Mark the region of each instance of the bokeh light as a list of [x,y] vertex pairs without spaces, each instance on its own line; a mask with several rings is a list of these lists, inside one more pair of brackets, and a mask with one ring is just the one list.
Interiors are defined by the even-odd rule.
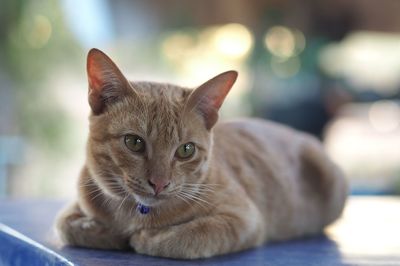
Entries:
[[341,41],[336,43],[332,43],[323,48],[319,57],[319,61],[322,69],[331,77],[344,79],[353,85],[354,89],[360,91],[373,90],[386,95],[390,95],[398,91],[400,80],[400,34],[396,33],[387,33],[368,31],[357,31],[349,34]]
[[400,146],[400,127],[398,126],[399,112],[395,103],[388,101],[380,101],[375,103],[353,103],[345,105],[341,110],[339,116],[330,123],[326,130],[325,139],[325,147],[332,159],[342,167],[349,179],[351,186],[359,190],[368,191],[380,190],[388,192],[394,190],[394,185],[399,176],[400,162],[400,149],[395,148]]
[[304,50],[306,43],[305,37],[304,37],[303,33],[298,30],[282,26],[275,26],[270,28],[266,34],[264,40],[265,47],[274,55],[281,58],[288,58],[296,55],[300,53]]
[[369,110],[369,119],[371,124],[375,130],[382,133],[389,132],[393,131],[397,129],[400,123],[400,107],[396,102],[392,101],[384,100],[374,102],[371,106]]
[[220,27],[216,29],[213,40],[216,48],[218,52],[225,56],[235,59],[240,59],[248,55],[253,45],[253,37],[250,31],[244,26],[240,24],[228,24]]
[[165,38],[162,44],[162,51],[163,53],[169,60],[174,61],[178,61],[188,55],[190,55],[190,53],[194,48],[196,44],[196,43],[192,36],[184,32],[175,32]]
[[[339,250],[346,254],[352,254],[344,257],[343,260],[350,265],[354,265],[354,258],[358,256],[381,256],[389,252],[396,253],[400,250],[400,245],[397,237],[400,232],[398,229],[393,231],[394,228],[398,228],[400,221],[400,213],[392,211],[400,208],[400,203],[396,197],[383,197],[378,201],[373,197],[365,197],[361,198],[354,198],[350,199],[344,211],[343,218],[331,226],[326,230],[328,235],[337,243]],[[383,263],[378,263],[375,261],[366,261],[365,265],[395,265],[388,260]],[[382,217],[389,217],[384,222],[387,227],[380,227],[376,230],[378,224],[382,224]],[[362,219],[367,216],[369,219]],[[371,214],[373,209],[373,216]]]
[[41,48],[46,45],[50,38],[52,33],[52,27],[51,23],[47,17],[42,15],[36,15],[33,19],[32,23],[30,23],[29,27],[26,28],[26,32],[25,32],[27,43],[33,48],[37,48],[35,49]]

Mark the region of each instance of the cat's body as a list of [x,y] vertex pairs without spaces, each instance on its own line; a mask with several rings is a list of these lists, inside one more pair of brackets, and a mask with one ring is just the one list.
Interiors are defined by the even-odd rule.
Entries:
[[[325,155],[319,142],[310,136],[280,125],[256,119],[246,119],[215,124],[219,107],[236,78],[236,74],[228,72],[213,79],[199,87],[195,92],[173,85],[145,82],[128,84],[106,56],[95,50],[88,58],[89,81],[91,88],[89,99],[93,112],[90,118],[90,132],[87,150],[87,161],[79,180],[79,201],[62,213],[58,220],[57,227],[64,242],[73,245],[102,248],[132,248],[140,253],[158,256],[178,258],[200,258],[237,251],[256,246],[268,241],[283,240],[317,233],[341,214],[347,194],[347,185],[341,172]],[[141,136],[139,143],[144,142],[147,146],[133,146],[135,153],[127,148],[126,136]],[[189,157],[182,158],[178,150],[189,143],[194,151]],[[139,204],[148,207],[145,212],[137,210]],[[126,88],[115,91],[118,86]]]

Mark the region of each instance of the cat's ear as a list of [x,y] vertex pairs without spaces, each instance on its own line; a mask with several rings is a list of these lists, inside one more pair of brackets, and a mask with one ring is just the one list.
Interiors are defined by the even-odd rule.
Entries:
[[196,111],[203,116],[206,128],[210,130],[218,120],[218,112],[226,96],[235,82],[237,78],[238,74],[236,71],[227,71],[209,80],[193,91],[189,97],[187,105],[187,110]]
[[89,85],[89,93],[88,98],[90,107],[95,115],[102,113],[107,104],[117,101],[128,94],[134,93],[129,82],[110,58],[100,50],[94,48],[89,51],[87,59],[87,70]]

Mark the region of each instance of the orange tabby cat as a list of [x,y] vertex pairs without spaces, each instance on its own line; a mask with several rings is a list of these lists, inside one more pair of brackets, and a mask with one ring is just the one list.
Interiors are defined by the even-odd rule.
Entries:
[[347,194],[347,185],[341,171],[328,159],[318,141],[312,137],[284,126],[257,119],[245,119],[217,124],[218,110],[237,77],[236,71],[228,71],[213,78],[194,90],[168,84],[145,82],[129,82],[111,60],[99,50],[93,49],[88,54],[87,68],[89,83],[89,101],[92,111],[90,118],[90,132],[87,147],[87,159],[79,179],[79,200],[60,215],[57,222],[57,229],[64,243],[72,245],[108,249],[132,248],[138,253],[175,258],[202,258],[247,249],[269,241],[283,240],[317,233],[341,215]]

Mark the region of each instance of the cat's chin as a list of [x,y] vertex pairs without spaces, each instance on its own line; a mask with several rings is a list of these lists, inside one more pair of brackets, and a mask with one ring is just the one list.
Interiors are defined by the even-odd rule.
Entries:
[[164,199],[152,197],[147,197],[134,194],[133,196],[137,202],[150,207],[156,206],[161,204],[164,200]]

